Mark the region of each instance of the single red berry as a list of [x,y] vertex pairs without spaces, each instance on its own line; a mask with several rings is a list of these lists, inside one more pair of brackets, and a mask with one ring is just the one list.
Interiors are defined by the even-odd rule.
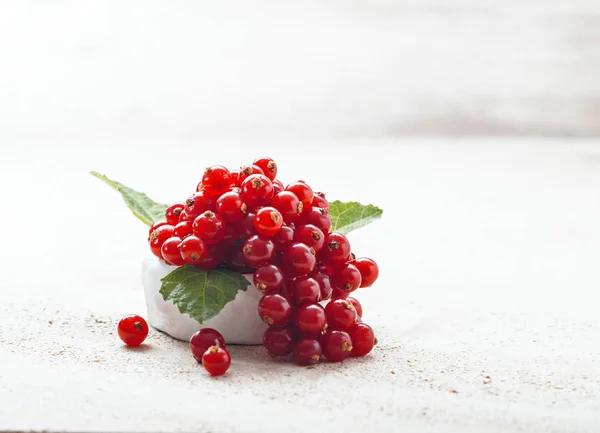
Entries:
[[283,184],[280,180],[276,179],[273,180],[274,194],[279,194],[277,193],[282,192],[285,188]]
[[303,243],[296,243],[289,244],[283,251],[282,262],[283,269],[287,276],[291,277],[303,275],[310,273],[314,268],[316,262],[315,251]]
[[254,235],[247,239],[244,243],[242,250],[246,263],[250,266],[257,268],[272,261],[275,254],[275,247],[271,239],[260,235]]
[[150,248],[153,254],[158,258],[163,259],[161,251],[162,246],[166,240],[173,236],[174,227],[170,225],[161,225],[153,231],[152,231],[149,237],[149,242]]
[[300,216],[302,224],[311,224],[317,227],[325,234],[330,234],[332,227],[332,223],[330,215],[328,210],[324,208],[310,207]]
[[340,299],[344,300],[348,298],[350,296],[350,292],[347,292],[337,287],[333,286],[332,288],[331,297],[332,300]]
[[325,310],[320,304],[316,303],[314,304],[306,304],[299,307],[294,314],[294,324],[297,330],[305,337],[316,337],[321,335],[325,331],[327,324]]
[[325,311],[327,318],[328,327],[336,330],[348,330],[355,322],[357,317],[357,313],[352,303],[347,300],[337,299],[329,302],[325,308]]
[[148,233],[149,237],[151,236],[153,231],[157,229],[159,227],[166,225],[171,225],[166,222],[168,221],[163,220],[159,220],[155,222],[154,222],[150,228]]
[[301,338],[296,344],[293,351],[293,357],[296,363],[300,365],[312,365],[317,363],[320,361],[322,354],[322,348],[321,343],[317,340],[313,338]]
[[294,231],[294,241],[303,243],[312,248],[317,252],[321,250],[324,244],[325,240],[325,236],[321,230],[317,227],[311,224],[301,225],[296,227]]
[[227,346],[221,333],[212,328],[202,328],[191,337],[189,344],[190,349],[194,358],[200,363],[202,362],[202,357],[209,348],[214,345],[224,348]]
[[241,194],[242,198],[247,205],[250,206],[264,205],[270,203],[274,194],[273,186],[271,180],[264,175],[258,174],[253,174],[244,180],[241,185]]
[[351,338],[347,332],[336,330],[328,330],[322,339],[322,345],[323,353],[330,362],[340,362],[346,359],[351,355],[353,347]]
[[254,284],[257,289],[264,294],[272,294],[280,292],[284,285],[284,276],[280,268],[272,264],[268,264],[259,268],[254,272],[253,279]]
[[361,275],[361,281],[360,288],[369,287],[377,280],[379,274],[379,270],[378,266],[375,261],[369,258],[359,258],[353,261],[353,263],[357,268]]
[[212,211],[206,211],[196,218],[193,223],[193,231],[194,235],[200,238],[210,245],[219,243],[224,237],[226,228],[223,219]]
[[314,196],[313,190],[306,183],[302,181],[294,182],[286,186],[285,190],[294,193],[298,199],[302,202],[304,208],[307,209],[310,207]]
[[351,250],[350,242],[348,240],[345,236],[339,233],[332,233],[326,236],[324,246],[320,252],[320,255],[327,264],[330,264],[334,267],[340,266],[346,262],[350,256]]
[[202,364],[211,376],[219,376],[224,374],[228,369],[231,363],[231,357],[229,353],[226,349],[221,347],[217,345],[213,345],[203,354],[202,359]]
[[277,209],[268,206],[260,209],[256,214],[254,221],[254,225],[257,232],[265,236],[273,236],[278,233],[281,229],[283,225],[283,218],[281,214]]
[[144,318],[138,315],[129,315],[124,317],[119,321],[118,328],[118,334],[121,340],[128,346],[140,346],[146,338],[148,334],[148,325]]
[[330,206],[327,200],[326,199],[325,194],[321,192],[315,192],[314,195],[313,200],[311,204],[312,207],[322,208],[327,210],[329,211],[330,210]]
[[229,248],[225,257],[225,263],[228,268],[233,271],[244,274],[252,273],[254,272],[254,268],[247,265],[244,259],[243,254],[240,247]]
[[185,209],[185,203],[174,203],[167,208],[165,215],[167,222],[171,225],[175,226],[179,221],[180,216],[181,212]]
[[357,357],[364,356],[369,353],[377,342],[373,329],[368,325],[364,323],[355,323],[348,332],[352,341],[352,356]]
[[208,195],[204,191],[200,191],[195,193],[186,200],[186,206],[185,211],[187,215],[187,220],[194,221],[196,217],[208,210],[215,211],[216,207],[216,202],[215,198]]
[[214,269],[222,263],[225,258],[226,250],[225,246],[220,243],[213,245],[207,245],[207,254],[205,258],[200,263],[196,264],[197,269],[206,270]]
[[294,230],[292,227],[284,225],[278,233],[272,237],[274,243],[276,248],[278,252],[284,251],[282,250],[293,242],[294,234]]
[[188,221],[183,221],[181,222],[180,222],[175,226],[173,231],[173,235],[178,237],[182,239],[182,240],[189,236],[193,234],[192,226],[192,222]]
[[310,304],[320,301],[320,287],[317,281],[307,275],[304,275],[288,281],[286,284],[286,293],[293,305]]
[[253,213],[248,213],[239,225],[239,232],[246,238],[250,237],[257,234],[256,230],[254,226],[255,214]]
[[250,176],[256,174],[258,174],[265,175],[264,171],[259,167],[255,165],[252,165],[248,166],[243,166],[240,168],[240,172],[238,176],[238,180],[240,187],[244,180],[246,179]]
[[228,190],[228,189],[231,184],[231,177],[228,169],[219,165],[215,165],[205,169],[201,183],[202,186],[208,195],[215,196],[219,196]]
[[190,221],[189,215],[188,214],[185,209],[180,213],[179,222]]
[[178,237],[172,236],[164,242],[161,248],[161,253],[165,261],[169,264],[175,266],[181,266],[185,264],[184,260],[179,249],[179,245],[181,244],[182,240]]
[[288,325],[278,325],[276,326],[270,326],[265,332],[263,338],[263,343],[267,351],[273,356],[284,356],[289,354],[293,351],[297,336],[292,327]]
[[271,206],[277,209],[282,215],[284,219],[287,223],[291,223],[296,222],[303,209],[303,205],[296,196],[295,194],[289,191],[283,191],[276,194],[273,198],[271,202]]
[[279,294],[272,294],[270,295],[266,295],[262,297],[258,304],[258,314],[263,321],[269,325],[280,325],[284,324],[289,320],[292,313],[292,308],[287,299]]
[[361,283],[361,275],[359,271],[356,266],[350,263],[345,263],[335,269],[332,280],[334,285],[339,288],[349,293],[354,291],[360,287]]
[[208,248],[204,241],[199,238],[195,236],[189,236],[182,240],[178,247],[180,251],[181,256],[186,263],[193,264],[198,264],[202,262],[206,257],[208,253]]
[[247,206],[243,201],[240,193],[238,192],[231,191],[223,194],[216,200],[216,212],[226,223],[233,223],[241,221],[245,218],[247,211]]
[[253,164],[261,168],[265,175],[272,180],[274,180],[277,174],[277,164],[270,158],[266,157],[262,157],[255,160]]
[[332,293],[332,287],[329,275],[328,276],[325,272],[314,269],[316,270],[309,275],[318,282],[320,289],[320,298],[322,301],[326,300],[330,298]]
[[361,318],[362,318],[363,311],[362,306],[358,300],[352,297],[348,297],[347,300],[351,302],[353,305],[357,313],[357,316]]

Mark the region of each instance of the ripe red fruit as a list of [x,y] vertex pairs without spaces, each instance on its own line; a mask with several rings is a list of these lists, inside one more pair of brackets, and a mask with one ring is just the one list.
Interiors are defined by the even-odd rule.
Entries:
[[161,253],[165,261],[169,264],[176,266],[181,266],[185,264],[185,262],[180,253],[179,246],[182,241],[179,237],[172,236],[164,242],[161,248]]
[[238,226],[239,232],[247,238],[257,234],[254,225],[255,213],[248,213]]
[[325,311],[327,318],[328,327],[335,330],[348,330],[355,322],[357,317],[357,313],[352,303],[347,300],[337,299],[329,302],[325,308]]
[[163,259],[161,251],[162,246],[166,240],[173,236],[174,226],[168,225],[161,225],[151,232],[149,238],[149,242],[150,248],[153,254],[158,258]]
[[198,190],[204,189],[207,194],[211,196],[219,196],[228,190],[231,183],[231,177],[228,169],[219,165],[215,165],[210,167],[206,168],[202,178],[201,185],[198,186]]
[[332,293],[332,287],[331,283],[330,278],[325,272],[316,270],[309,275],[317,281],[320,287],[320,298],[322,301],[326,300],[330,298]]
[[293,357],[296,363],[300,365],[312,365],[317,363],[320,361],[322,354],[322,350],[321,343],[317,340],[313,338],[301,338],[296,344],[293,351]]
[[295,222],[298,218],[302,211],[303,207],[302,203],[298,199],[295,194],[289,191],[283,191],[276,194],[273,198],[271,202],[271,206],[277,209],[282,215],[285,221],[289,223]]
[[258,304],[258,313],[261,319],[266,323],[270,325],[281,325],[286,323],[289,319],[292,313],[292,308],[286,298],[278,294],[273,294],[271,295],[266,295],[262,297]]
[[289,245],[283,250],[282,263],[283,269],[287,276],[291,277],[308,274],[313,270],[316,262],[315,251],[305,244],[296,242]]
[[332,287],[331,298],[333,300],[340,299],[344,300],[348,298],[350,296],[350,292],[347,292],[341,289],[336,287]]
[[274,243],[276,248],[278,252],[284,251],[282,250],[293,242],[294,234],[294,229],[289,226],[284,225],[278,233],[272,237]]
[[158,228],[159,227],[166,225],[171,225],[166,222],[168,221],[163,220],[159,220],[155,222],[154,222],[150,228],[148,233],[149,237],[151,236],[152,232]]
[[197,264],[202,262],[206,257],[208,253],[208,248],[204,241],[199,238],[195,236],[189,236],[182,240],[178,247],[180,251],[181,256],[186,263],[193,264]]
[[268,264],[259,268],[254,272],[253,281],[256,288],[264,294],[272,294],[280,292],[284,285],[284,277],[280,268],[272,264]]
[[140,346],[146,338],[148,334],[148,325],[144,318],[138,315],[129,315],[124,317],[119,321],[118,328],[118,334],[121,340],[128,346]]
[[377,263],[371,259],[362,257],[364,258],[359,258],[353,261],[353,263],[357,268],[361,275],[361,281],[360,288],[369,287],[377,280],[379,274],[379,269]]
[[185,208],[181,213],[179,218],[179,222],[189,221],[190,220],[189,216],[186,211]]
[[364,323],[355,323],[348,332],[351,338],[353,347],[352,352],[352,356],[357,357],[364,356],[369,353],[377,342],[372,328],[368,325]]
[[363,312],[362,306],[358,300],[352,297],[348,297],[347,300],[351,302],[353,305],[357,313],[357,316],[361,318],[362,318]]
[[272,207],[262,207],[256,214],[254,221],[254,225],[257,232],[265,236],[272,236],[278,233],[281,229],[283,225],[283,218],[280,212],[276,209]]
[[183,221],[174,226],[173,235],[178,237],[182,239],[182,240],[191,235],[192,235],[193,231],[192,226],[192,222],[188,221]]
[[273,180],[274,194],[278,194],[280,192],[284,190],[284,186],[282,182],[280,180],[276,179]]
[[311,206],[314,207],[326,209],[329,211],[330,207],[328,202],[325,197],[325,194],[321,192],[315,192]]
[[225,246],[220,243],[213,245],[207,245],[207,254],[205,258],[200,263],[196,264],[196,268],[203,270],[208,270],[216,268],[219,264],[223,262],[226,254],[226,250]]
[[200,238],[210,245],[219,243],[223,238],[225,234],[225,223],[221,217],[217,215],[212,211],[206,211],[196,218],[193,223],[193,231],[194,235]]
[[167,208],[165,215],[167,222],[171,225],[175,226],[179,222],[179,218],[181,213],[185,208],[185,203],[174,203]]
[[318,282],[309,276],[305,275],[306,276],[301,276],[287,282],[286,285],[286,292],[292,304],[296,305],[317,303],[320,299],[320,287]]
[[272,261],[275,254],[275,247],[271,239],[260,235],[254,235],[246,240],[242,248],[244,259],[248,265],[257,268]]
[[194,358],[200,363],[202,362],[202,357],[204,354],[211,346],[216,345],[225,348],[226,344],[222,334],[213,328],[202,328],[191,337],[189,344],[190,349]]
[[231,357],[229,353],[226,349],[221,347],[217,345],[213,345],[203,354],[202,359],[202,364],[211,376],[216,376],[223,375],[228,369],[230,365],[231,361]]
[[277,174],[277,165],[271,158],[265,157],[261,157],[254,161],[253,165],[260,167],[264,174],[272,180],[274,180]]
[[332,280],[334,285],[339,288],[349,293],[353,292],[360,287],[361,283],[361,275],[359,271],[356,266],[350,263],[345,263],[335,269]]
[[259,167],[255,165],[252,165],[248,166],[242,166],[239,173],[238,178],[239,185],[242,186],[241,185],[245,179],[254,174],[258,174],[265,175],[264,171]]
[[195,193],[186,200],[186,205],[185,212],[187,215],[187,220],[194,221],[196,217],[208,210],[214,211],[216,206],[216,202],[215,198],[210,196],[204,191],[200,191]]
[[332,223],[330,215],[328,210],[324,208],[309,207],[300,217],[303,224],[310,224],[314,225],[320,229],[324,234],[330,233],[332,228]]
[[326,318],[325,309],[320,304],[316,303],[317,304],[306,304],[299,307],[294,314],[294,324],[297,330],[305,337],[316,337],[321,335],[325,331],[326,325]]
[[216,212],[226,223],[233,223],[241,221],[244,219],[247,212],[247,206],[243,201],[240,193],[232,191],[230,191],[221,195],[216,202]]
[[322,339],[322,345],[323,353],[330,362],[340,362],[346,359],[351,355],[353,347],[351,338],[347,332],[335,330],[328,330]]
[[264,175],[260,174],[253,174],[244,180],[241,185],[241,196],[245,203],[249,206],[264,205],[270,203],[274,194],[273,185],[270,179]]
[[305,182],[299,181],[297,182],[293,182],[286,186],[285,190],[294,193],[298,199],[302,202],[304,209],[309,209],[313,200],[314,194],[311,188]]
[[312,248],[317,252],[322,249],[325,241],[325,236],[321,230],[317,226],[310,224],[305,225],[301,225],[296,227],[294,231],[294,241],[303,243]]
[[325,244],[320,253],[320,255],[327,264],[331,264],[334,268],[343,264],[349,259],[351,251],[350,243],[346,237],[339,233],[330,233],[325,239]]
[[263,343],[267,351],[274,356],[284,356],[289,354],[293,351],[297,336],[292,327],[288,325],[279,325],[277,326],[270,326],[265,332],[263,338]]
[[254,272],[254,268],[247,265],[244,259],[243,254],[241,248],[238,246],[229,249],[227,253],[225,258],[225,262],[228,268],[233,271],[244,274]]

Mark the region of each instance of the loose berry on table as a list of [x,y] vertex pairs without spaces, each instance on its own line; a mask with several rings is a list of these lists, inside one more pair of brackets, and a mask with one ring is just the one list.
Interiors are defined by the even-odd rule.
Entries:
[[139,346],[146,339],[149,330],[148,325],[144,318],[138,315],[129,315],[124,317],[119,321],[118,328],[118,334],[121,340],[128,346]]

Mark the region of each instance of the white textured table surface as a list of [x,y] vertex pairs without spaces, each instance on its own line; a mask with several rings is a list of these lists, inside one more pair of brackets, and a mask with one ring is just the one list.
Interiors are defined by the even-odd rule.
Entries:
[[[348,432],[596,432],[600,421],[600,317],[598,307],[600,280],[600,141],[536,140],[427,140],[251,141],[247,143],[206,139],[200,142],[70,144],[3,140],[0,146],[0,179],[3,199],[0,295],[0,429],[253,432],[343,431]],[[126,210],[117,194],[87,174],[90,169],[101,171],[164,202],[187,196],[205,165],[216,163],[236,166],[266,152],[278,160],[283,179],[303,178],[335,198],[375,203],[385,209],[384,219],[350,235],[355,251],[379,260],[382,275],[375,287],[359,292],[367,321],[376,329],[381,343],[368,358],[307,368],[270,360],[261,348],[233,347],[233,364],[226,377],[211,380],[191,357],[185,344],[152,331],[144,347],[132,350],[122,346],[115,333],[116,323],[123,314],[145,312],[139,274],[147,229]]]

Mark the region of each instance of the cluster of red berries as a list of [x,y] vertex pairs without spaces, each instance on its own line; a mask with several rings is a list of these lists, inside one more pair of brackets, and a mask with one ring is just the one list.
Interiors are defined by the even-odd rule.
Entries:
[[[285,185],[277,178],[277,166],[271,158],[259,158],[251,165],[230,171],[222,166],[212,166],[206,169],[195,193],[184,202],[172,204],[166,211],[165,220],[157,222],[150,228],[149,243],[153,254],[172,265],[192,264],[203,270],[224,266],[241,273],[253,273],[254,286],[264,294],[258,305],[259,315],[269,326],[264,335],[264,345],[272,356],[285,356],[291,353],[297,363],[304,365],[318,362],[323,355],[331,362],[341,361],[350,356],[365,356],[376,342],[373,330],[361,320],[362,308],[358,301],[348,296],[360,287],[369,287],[376,281],[379,272],[377,264],[369,258],[356,258],[346,237],[333,231],[329,204],[323,193],[315,192],[302,180]],[[332,299],[325,308],[319,302]]]

